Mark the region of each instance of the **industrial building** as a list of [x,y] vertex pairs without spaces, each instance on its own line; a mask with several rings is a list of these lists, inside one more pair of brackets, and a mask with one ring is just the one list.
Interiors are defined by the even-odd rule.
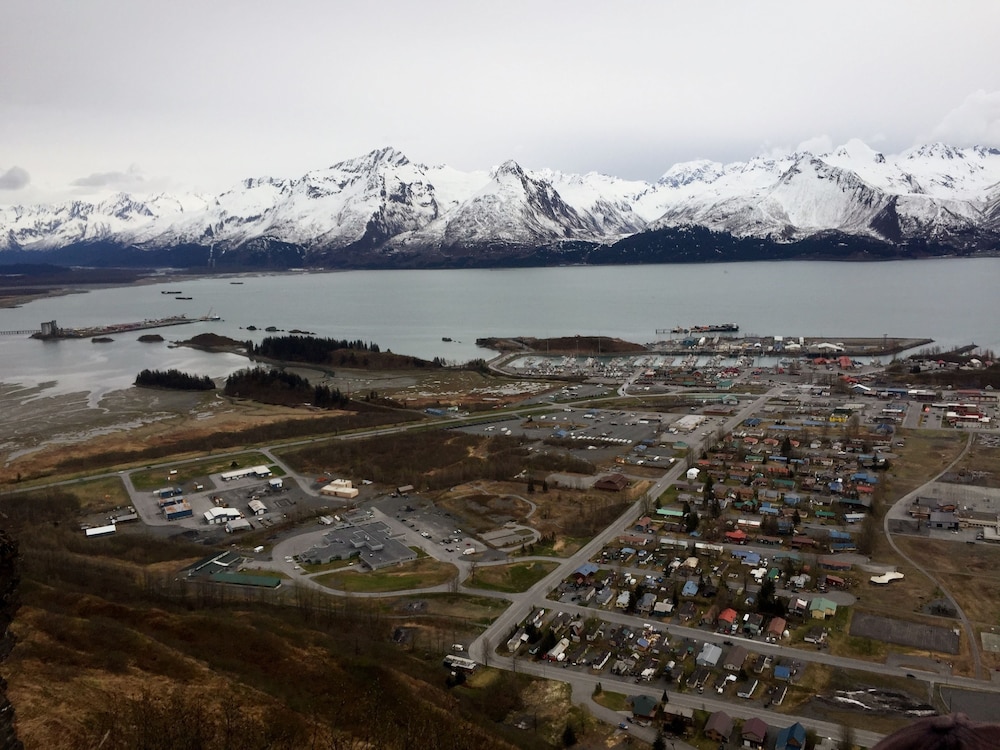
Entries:
[[226,482],[249,477],[263,479],[271,476],[271,470],[266,465],[259,465],[257,466],[239,469],[223,472],[220,476],[222,480]]
[[193,510],[190,504],[185,500],[180,500],[176,502],[162,507],[165,518],[169,521],[176,520],[193,516]]
[[93,527],[85,529],[85,533],[87,537],[102,536],[114,533],[116,530],[116,525],[114,524],[97,527]]
[[358,489],[353,487],[351,480],[343,479],[335,479],[320,489],[319,491],[321,495],[330,496],[346,499],[354,499],[359,493]]
[[369,569],[374,570],[414,560],[418,557],[413,550],[391,537],[389,527],[380,521],[356,526],[349,526],[332,530],[323,535],[324,542],[314,546],[301,555],[302,560],[311,564],[326,564],[335,560],[346,560],[356,557]]
[[226,522],[225,529],[227,533],[234,533],[242,531],[248,531],[253,529],[253,526],[250,521],[244,518],[238,518]]
[[204,513],[205,522],[209,524],[222,524],[232,520],[242,518],[242,513],[238,510],[234,508],[222,507],[214,507]]

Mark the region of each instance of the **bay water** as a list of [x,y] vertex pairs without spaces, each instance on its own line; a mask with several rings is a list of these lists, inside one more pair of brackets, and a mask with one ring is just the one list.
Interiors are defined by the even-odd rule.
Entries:
[[[0,309],[0,330],[38,329],[42,321],[54,320],[62,327],[92,326],[185,314],[192,318],[218,314],[222,320],[112,335],[112,343],[94,344],[89,339],[40,341],[21,336],[0,335],[0,382],[28,387],[44,386],[44,395],[88,391],[93,405],[108,391],[129,387],[141,369],[171,369],[220,378],[248,364],[245,358],[168,345],[204,331],[259,342],[270,325],[281,331],[300,329],[322,336],[374,342],[383,350],[454,363],[495,354],[475,345],[479,337],[605,335],[645,344],[668,337],[656,331],[733,321],[744,335],[818,336],[833,341],[850,337],[931,338],[942,350],[969,344],[999,350],[1000,258],[953,258],[892,262],[784,262],[510,269],[307,272],[200,278],[101,289],[32,301],[18,308]],[[144,333],[160,333],[168,342],[146,345],[136,339]]]

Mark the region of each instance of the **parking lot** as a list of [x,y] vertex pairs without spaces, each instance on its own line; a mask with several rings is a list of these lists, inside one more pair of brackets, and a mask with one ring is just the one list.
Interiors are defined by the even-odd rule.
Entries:
[[505,555],[489,549],[484,543],[468,534],[461,528],[460,523],[451,513],[438,507],[415,492],[406,494],[391,493],[376,500],[372,505],[403,529],[413,544],[420,546],[439,559],[454,560],[470,556],[465,552],[472,548],[478,556],[476,560],[501,558]]

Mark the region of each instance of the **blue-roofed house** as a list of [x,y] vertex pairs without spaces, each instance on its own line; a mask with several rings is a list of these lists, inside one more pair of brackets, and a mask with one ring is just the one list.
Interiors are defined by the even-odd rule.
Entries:
[[791,667],[787,665],[776,665],[773,671],[775,679],[787,681],[791,678]]
[[577,584],[582,584],[591,581],[594,575],[598,572],[599,568],[596,564],[588,562],[581,565],[574,573]]
[[681,593],[682,596],[691,597],[696,596],[698,592],[698,583],[693,580],[689,580],[685,582],[685,583]]
[[778,732],[775,745],[775,750],[801,750],[805,747],[806,737],[806,729],[799,723],[797,722],[792,725],[782,729]]

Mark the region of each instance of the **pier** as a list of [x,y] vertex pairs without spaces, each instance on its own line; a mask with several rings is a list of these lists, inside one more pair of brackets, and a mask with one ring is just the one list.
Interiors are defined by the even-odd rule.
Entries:
[[204,320],[217,320],[217,317],[207,316],[203,318],[189,318],[184,315],[155,319],[149,319],[137,322],[121,323],[82,328],[60,328],[55,320],[42,323],[40,331],[29,332],[33,338],[44,340],[51,340],[85,338],[97,336],[107,336],[112,334],[166,327],[192,323]]
[[28,329],[26,330],[12,330],[0,331],[0,336],[19,335],[30,335],[39,334],[42,332],[38,329]]

